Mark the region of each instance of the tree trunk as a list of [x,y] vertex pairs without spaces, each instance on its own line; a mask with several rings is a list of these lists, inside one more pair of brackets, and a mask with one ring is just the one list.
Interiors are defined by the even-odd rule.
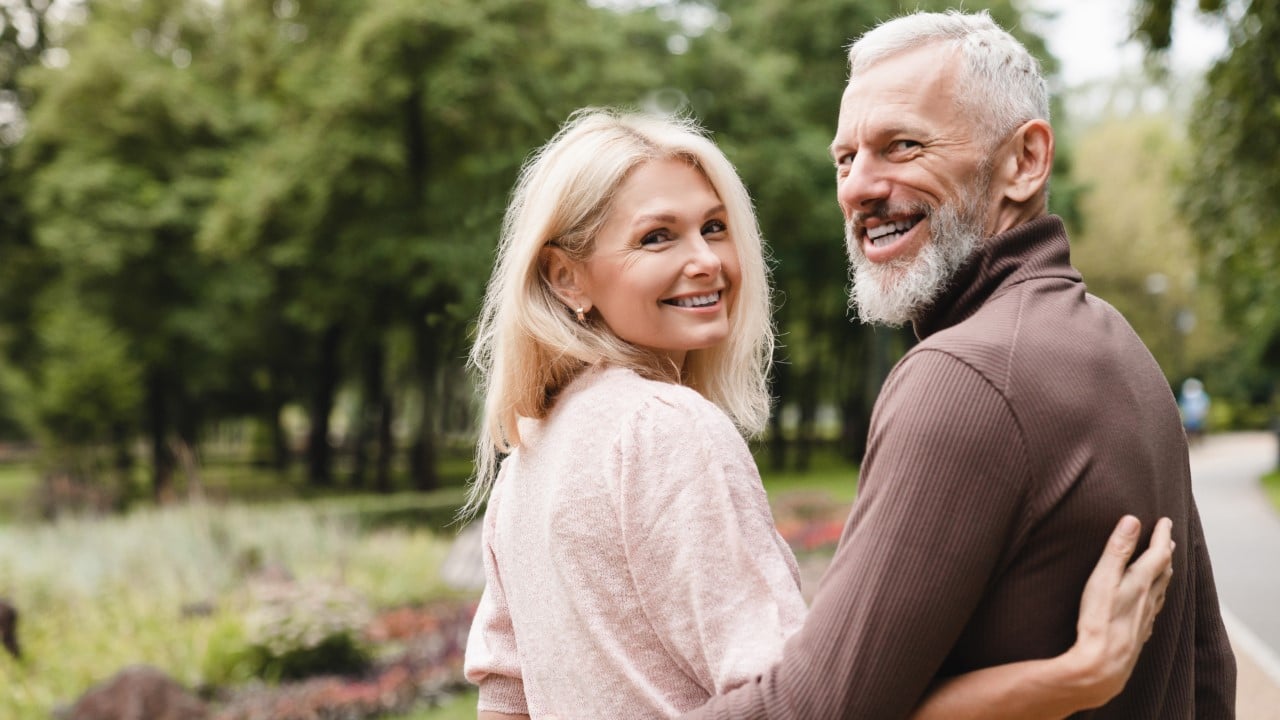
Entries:
[[359,410],[357,414],[358,422],[353,443],[353,466],[350,480],[353,487],[366,487],[370,445],[378,435],[384,397],[384,374],[385,354],[381,339],[368,342],[363,362],[362,385]]
[[818,402],[818,379],[820,375],[819,368],[816,363],[803,373],[799,396],[799,414],[797,430],[797,451],[795,457],[795,469],[801,472],[807,472],[812,464],[812,457],[816,441],[816,418]]
[[393,400],[389,392],[384,391],[378,404],[380,409],[377,427],[378,451],[375,469],[374,488],[377,492],[388,493],[392,492],[391,469],[392,461],[395,451],[392,431],[393,413]]
[[285,402],[283,394],[274,388],[274,384],[268,399],[265,421],[270,428],[271,440],[271,465],[276,471],[283,473],[287,471],[291,463],[292,457],[287,432],[281,417]]
[[147,376],[146,385],[148,428],[152,449],[152,493],[154,500],[158,503],[167,499],[172,484],[173,458],[167,442],[169,421],[166,404],[166,385],[160,370],[152,369]]
[[315,487],[332,486],[332,454],[329,441],[330,420],[339,379],[338,358],[341,330],[339,326],[333,324],[323,334],[320,341],[319,356],[311,405],[310,429],[307,449],[308,459],[308,483]]
[[436,444],[438,391],[437,393],[438,355],[431,334],[431,328],[419,321],[414,328],[414,338],[417,378],[421,395],[420,412],[417,435],[410,451],[409,465],[411,486],[417,491],[427,491],[437,489],[441,483],[438,473],[438,450]]

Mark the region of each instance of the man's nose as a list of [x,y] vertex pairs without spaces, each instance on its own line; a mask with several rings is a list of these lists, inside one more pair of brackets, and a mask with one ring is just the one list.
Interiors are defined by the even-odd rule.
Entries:
[[889,194],[890,186],[883,162],[871,153],[863,152],[857,154],[849,163],[844,173],[837,178],[837,197],[841,207],[849,211],[865,211],[886,200]]

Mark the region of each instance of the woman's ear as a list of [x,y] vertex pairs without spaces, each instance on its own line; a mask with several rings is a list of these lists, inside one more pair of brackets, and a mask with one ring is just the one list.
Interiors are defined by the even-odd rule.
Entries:
[[541,251],[541,261],[545,276],[552,290],[570,310],[575,311],[580,308],[585,312],[590,310],[592,305],[582,281],[583,268],[581,263],[571,259],[563,249],[555,246],[546,246]]
[[1018,128],[1010,139],[1006,156],[1002,160],[1006,171],[1004,196],[1017,203],[1025,203],[1044,190],[1051,176],[1054,151],[1054,135],[1049,123],[1041,119],[1033,119]]

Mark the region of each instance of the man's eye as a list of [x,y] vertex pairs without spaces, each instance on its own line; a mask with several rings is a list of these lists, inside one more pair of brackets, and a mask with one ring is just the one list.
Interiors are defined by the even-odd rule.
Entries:
[[901,139],[891,143],[888,151],[892,154],[900,154],[910,152],[922,147],[920,142],[912,140]]
[[704,225],[702,229],[702,235],[708,235],[721,234],[727,232],[727,226],[722,220],[711,220]]
[[841,155],[837,157],[835,163],[838,168],[846,167],[852,163],[855,157],[856,153],[850,152]]

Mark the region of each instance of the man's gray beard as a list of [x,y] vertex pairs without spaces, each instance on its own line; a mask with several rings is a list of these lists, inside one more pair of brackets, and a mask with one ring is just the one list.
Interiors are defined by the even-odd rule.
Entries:
[[931,237],[913,258],[899,258],[883,263],[873,263],[866,258],[859,239],[854,236],[852,220],[845,223],[846,245],[849,257],[853,290],[849,301],[863,323],[877,323],[896,327],[912,320],[940,296],[957,272],[977,250],[981,243],[983,232],[980,202],[986,193],[981,191],[986,183],[980,182],[968,189],[956,201],[945,203],[936,210],[926,207]]

